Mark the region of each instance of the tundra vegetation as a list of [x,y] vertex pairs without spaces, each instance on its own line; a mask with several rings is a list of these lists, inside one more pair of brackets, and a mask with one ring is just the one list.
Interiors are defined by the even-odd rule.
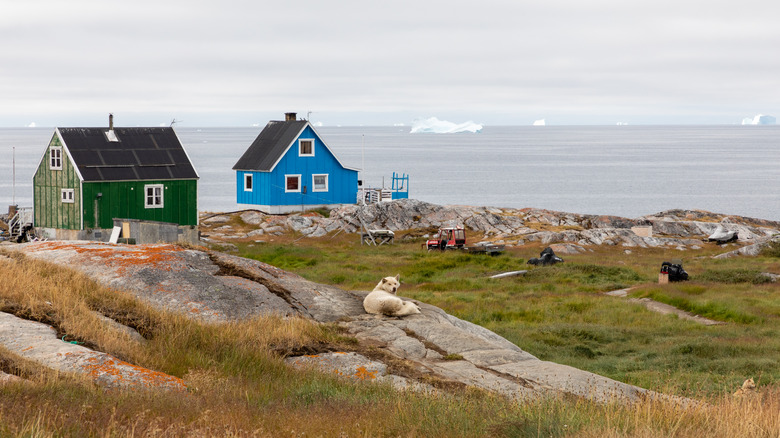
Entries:
[[[371,290],[380,277],[401,273],[400,295],[433,304],[456,316],[489,328],[541,359],[566,364],[649,389],[703,401],[686,407],[649,400],[631,405],[595,403],[570,397],[549,398],[520,403],[477,390],[429,394],[396,392],[388,386],[349,381],[331,375],[290,369],[282,362],[283,356],[327,349],[350,350],[356,343],[332,325],[318,325],[302,319],[263,318],[220,324],[205,324],[152,308],[125,293],[105,287],[72,270],[29,259],[5,249],[0,260],[0,310],[53,325],[65,340],[79,342],[136,364],[185,379],[187,391],[106,390],[76,376],[58,375],[0,348],[0,369],[28,380],[0,385],[0,436],[536,436],[619,437],[780,436],[780,287],[762,272],[780,273],[780,251],[774,246],[760,256],[715,260],[709,257],[725,250],[707,243],[701,250],[682,252],[671,249],[631,249],[603,246],[579,255],[561,255],[567,262],[549,267],[534,267],[524,276],[490,279],[490,275],[529,268],[524,261],[539,254],[541,247],[528,245],[494,257],[422,250],[420,240],[398,240],[396,244],[377,247],[361,246],[353,234],[301,239],[294,235],[278,236],[267,242],[237,242],[238,253],[297,273],[310,280],[356,290]],[[651,298],[726,324],[707,326],[652,312],[627,299],[603,295],[608,291],[630,287],[629,298]],[[681,258],[692,279],[685,283],[656,284],[661,261]],[[100,323],[93,311],[98,311],[138,330],[147,339],[143,343]],[[740,398],[731,395],[750,376],[756,380],[757,392]]]

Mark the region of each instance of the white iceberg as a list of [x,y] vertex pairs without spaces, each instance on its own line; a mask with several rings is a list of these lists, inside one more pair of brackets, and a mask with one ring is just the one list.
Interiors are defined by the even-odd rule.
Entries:
[[427,119],[416,119],[413,123],[410,133],[454,133],[467,132],[476,133],[481,131],[483,126],[470,121],[458,124],[452,122],[439,120],[435,117],[431,117]]
[[533,122],[533,126],[545,126],[546,124],[545,119],[540,119]]
[[753,118],[744,118],[742,121],[742,125],[768,125],[776,123],[776,117],[769,115],[758,114]]

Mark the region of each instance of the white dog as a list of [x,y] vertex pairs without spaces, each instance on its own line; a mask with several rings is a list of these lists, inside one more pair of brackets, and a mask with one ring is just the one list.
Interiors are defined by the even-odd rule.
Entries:
[[368,294],[364,300],[363,306],[367,313],[376,314],[382,314],[392,316],[403,316],[421,313],[419,307],[414,303],[409,301],[405,301],[395,295],[399,286],[400,274],[394,277],[385,277],[379,282],[372,292]]

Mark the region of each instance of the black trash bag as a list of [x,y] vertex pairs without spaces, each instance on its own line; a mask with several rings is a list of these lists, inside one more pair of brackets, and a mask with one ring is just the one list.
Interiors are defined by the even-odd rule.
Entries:
[[675,264],[668,262],[663,262],[660,273],[668,274],[668,278],[670,282],[686,281],[689,279],[689,275],[683,268],[681,264]]
[[553,265],[560,262],[564,262],[564,260],[554,254],[553,250],[549,247],[546,247],[540,254],[540,258],[532,258],[528,260],[527,264],[536,265],[540,265],[544,266],[549,265]]

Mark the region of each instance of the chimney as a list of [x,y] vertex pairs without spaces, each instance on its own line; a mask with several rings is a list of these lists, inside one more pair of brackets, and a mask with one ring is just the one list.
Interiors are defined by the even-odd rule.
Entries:
[[297,113],[293,112],[287,112],[289,113],[285,113],[285,121],[296,121],[297,117]]
[[119,140],[113,128],[113,115],[111,112],[109,115],[109,127],[108,131],[105,132],[105,134],[107,141],[112,142],[119,142]]

